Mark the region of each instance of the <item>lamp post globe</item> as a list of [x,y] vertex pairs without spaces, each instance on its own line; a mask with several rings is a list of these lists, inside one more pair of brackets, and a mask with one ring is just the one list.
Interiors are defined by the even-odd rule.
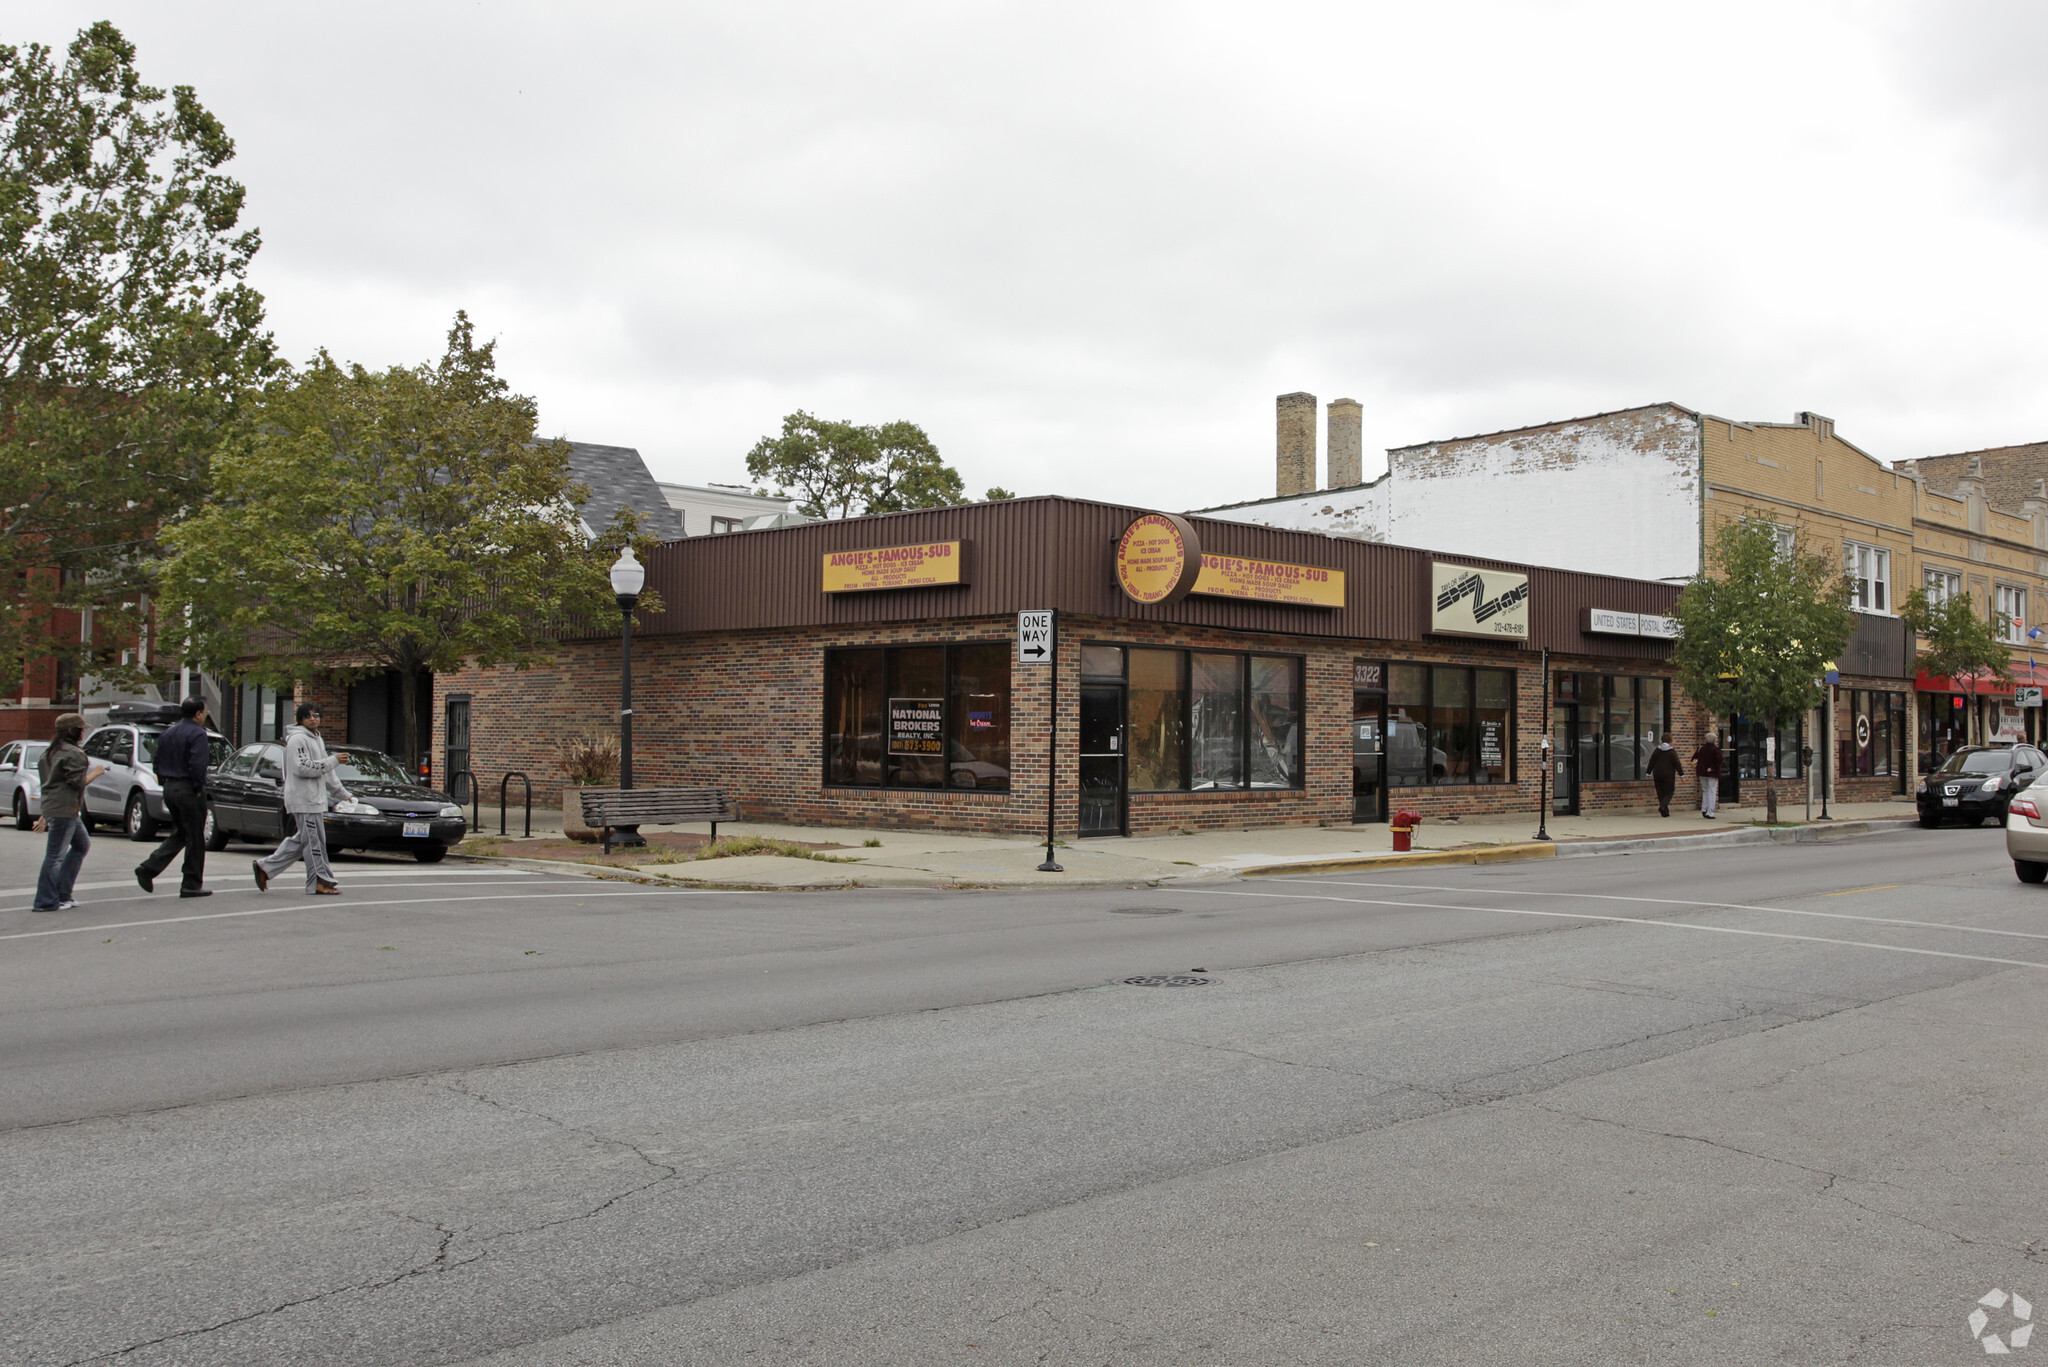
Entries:
[[[632,756],[631,615],[645,582],[645,567],[638,562],[631,545],[626,545],[610,568],[609,575],[622,615],[621,696],[620,713],[620,788],[629,791],[633,786]],[[638,846],[646,844],[636,825],[615,827],[612,844]]]

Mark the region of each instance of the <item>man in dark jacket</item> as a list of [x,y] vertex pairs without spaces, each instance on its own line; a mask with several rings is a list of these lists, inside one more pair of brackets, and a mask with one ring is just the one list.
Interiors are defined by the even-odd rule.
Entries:
[[1679,758],[1675,749],[1670,743],[1669,733],[1663,733],[1648,763],[1648,774],[1653,779],[1658,799],[1660,816],[1669,817],[1669,805],[1675,789],[1675,782],[1681,771]]
[[134,871],[138,882],[146,892],[153,892],[153,882],[183,850],[180,897],[191,898],[211,895],[203,886],[205,855],[206,784],[211,757],[211,741],[206,727],[207,715],[203,700],[192,696],[180,704],[181,719],[158,736],[153,764],[171,815],[173,831]]
[[84,787],[105,772],[105,766],[93,765],[78,744],[86,729],[82,715],[67,712],[56,719],[53,740],[39,760],[42,813],[34,827],[49,832],[32,910],[36,912],[52,912],[76,907],[71,895],[82,861],[92,845],[81,816]]
[[1712,819],[1717,809],[1718,795],[1723,765],[1723,754],[1712,734],[1705,737],[1692,758],[1701,786],[1701,813],[1704,818]]

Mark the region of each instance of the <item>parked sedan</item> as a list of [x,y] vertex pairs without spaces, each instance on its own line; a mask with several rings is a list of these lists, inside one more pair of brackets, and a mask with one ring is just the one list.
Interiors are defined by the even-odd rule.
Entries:
[[39,761],[49,742],[41,741],[14,741],[0,748],[0,806],[10,813],[16,830],[28,830],[41,814]]
[[2048,757],[2030,745],[2000,747],[1967,746],[1954,751],[1935,772],[1926,776],[1915,794],[1920,824],[1924,827],[1936,827],[1951,819],[1975,826],[1988,818],[2004,821],[2011,796],[2048,772]]
[[[349,756],[336,773],[355,800],[328,814],[326,829],[329,850],[378,849],[409,852],[422,862],[437,862],[467,834],[461,808],[448,797],[413,781],[398,762],[376,751],[337,745],[335,751]],[[283,803],[283,746],[275,742],[259,742],[241,748],[212,780],[208,827],[208,848],[219,850],[235,837],[265,844],[280,841],[288,828]]]
[[2005,825],[2007,855],[2012,859],[2016,875],[2021,882],[2040,883],[2048,879],[2048,781],[2012,796],[2009,801]]

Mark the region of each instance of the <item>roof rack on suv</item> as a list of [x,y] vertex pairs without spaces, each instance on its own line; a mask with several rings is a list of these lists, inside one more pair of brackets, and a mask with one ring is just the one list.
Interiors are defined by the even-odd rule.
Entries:
[[110,705],[107,721],[111,724],[169,724],[177,722],[181,717],[180,706],[174,703],[150,702],[123,702]]

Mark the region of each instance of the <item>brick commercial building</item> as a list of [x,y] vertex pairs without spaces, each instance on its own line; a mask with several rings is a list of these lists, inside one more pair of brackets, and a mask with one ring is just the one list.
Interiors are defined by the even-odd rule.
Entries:
[[[1689,755],[1697,730],[1669,668],[1672,585],[1540,568],[1077,500],[1035,498],[685,539],[657,547],[646,568],[665,606],[637,622],[633,653],[635,784],[710,784],[730,790],[750,819],[1025,834],[1046,829],[1048,771],[1056,771],[1055,824],[1063,836],[1375,821],[1405,807],[1432,818],[1537,810],[1555,776],[1554,811],[1645,808],[1655,801],[1642,767],[1661,730]],[[621,642],[612,632],[568,641],[549,667],[440,675],[434,742],[443,775],[469,769],[487,794],[511,770],[532,776],[540,803],[556,801],[562,780],[553,763],[560,737],[617,727]],[[1057,613],[1057,650],[1020,631],[1019,613]],[[1545,737],[1558,749],[1546,775]]]

